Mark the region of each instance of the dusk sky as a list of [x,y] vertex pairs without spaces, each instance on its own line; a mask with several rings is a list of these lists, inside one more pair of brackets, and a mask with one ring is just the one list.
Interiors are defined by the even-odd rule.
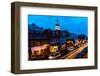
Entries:
[[36,23],[38,26],[44,28],[44,29],[49,28],[53,30],[55,30],[55,26],[57,19],[58,19],[60,26],[60,30],[67,30],[72,33],[79,34],[83,34],[88,35],[88,17],[73,16],[57,16],[43,15],[28,15],[28,24]]

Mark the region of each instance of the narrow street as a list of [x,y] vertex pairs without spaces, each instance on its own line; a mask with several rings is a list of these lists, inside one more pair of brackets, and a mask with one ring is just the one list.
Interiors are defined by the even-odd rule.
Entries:
[[64,56],[59,59],[73,59],[86,48],[87,48],[88,44],[89,43],[84,43],[86,44],[82,44],[81,47],[76,49]]

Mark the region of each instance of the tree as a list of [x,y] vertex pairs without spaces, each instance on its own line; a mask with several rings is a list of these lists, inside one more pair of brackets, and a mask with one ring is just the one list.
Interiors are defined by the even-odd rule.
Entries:
[[82,39],[87,40],[88,38],[86,35],[82,34],[80,35],[78,35],[78,39]]
[[66,36],[70,36],[70,34],[68,30],[63,30],[62,33],[62,35]]
[[50,37],[48,38],[52,37],[52,30],[50,29],[45,29],[43,33],[48,37]]

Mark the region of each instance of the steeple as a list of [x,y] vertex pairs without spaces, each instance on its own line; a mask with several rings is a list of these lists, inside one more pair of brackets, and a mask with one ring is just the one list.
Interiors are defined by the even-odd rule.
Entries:
[[55,30],[60,30],[60,27],[58,18],[57,17],[56,23]]

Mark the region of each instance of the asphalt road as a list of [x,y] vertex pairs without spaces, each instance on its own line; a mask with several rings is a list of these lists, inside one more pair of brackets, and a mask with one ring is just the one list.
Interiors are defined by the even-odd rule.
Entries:
[[72,51],[66,55],[60,58],[61,59],[73,59],[86,48],[87,48],[88,44],[89,43],[84,43],[86,44],[82,44],[81,47],[78,48]]

